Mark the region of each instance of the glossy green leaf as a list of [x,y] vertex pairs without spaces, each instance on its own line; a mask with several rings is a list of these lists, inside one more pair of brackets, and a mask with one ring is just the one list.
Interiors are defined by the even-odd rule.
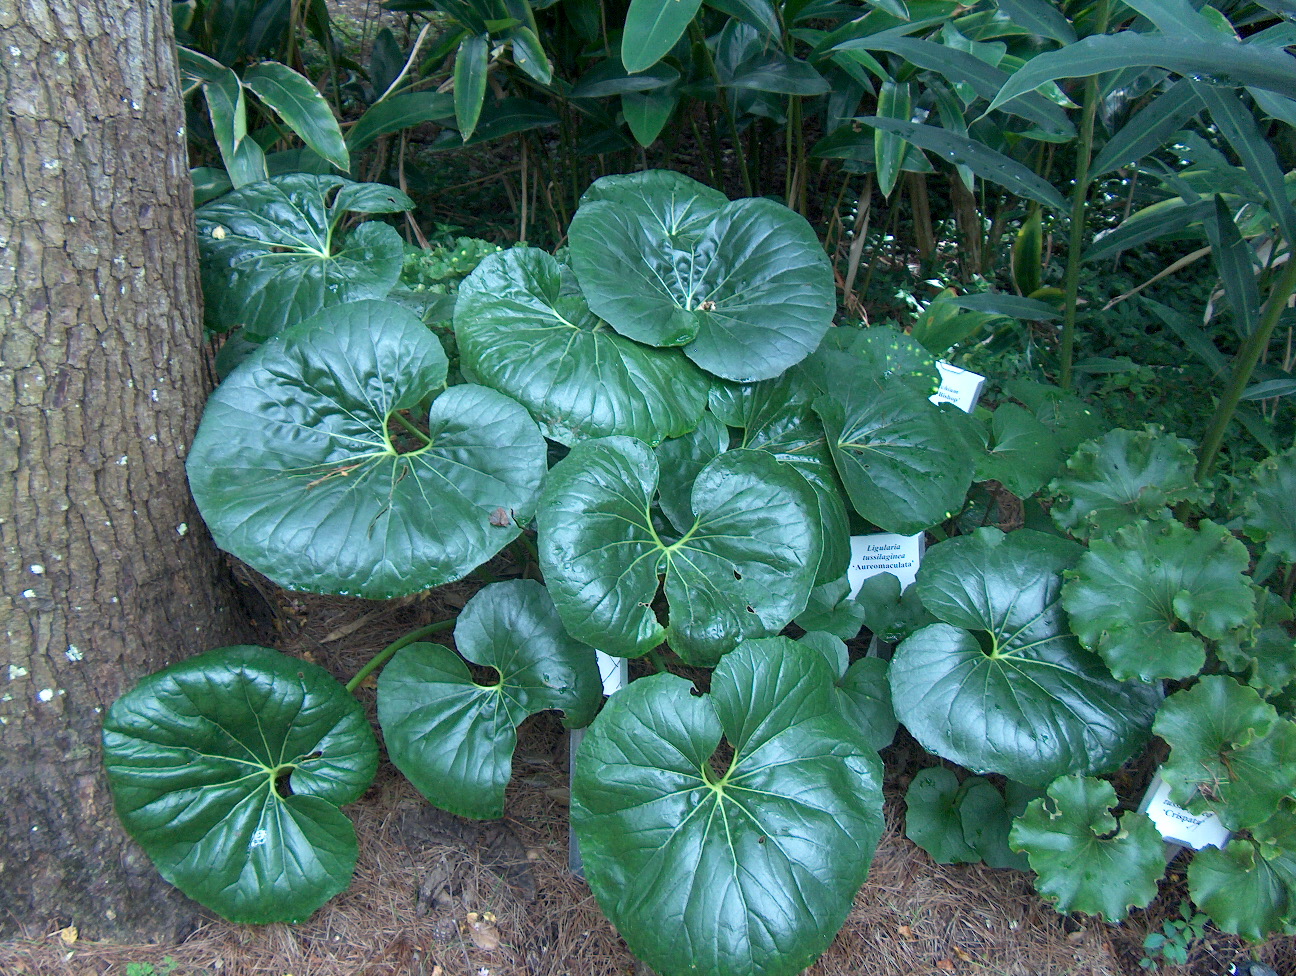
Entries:
[[1032,870],[1036,873],[1035,888],[1062,913],[1077,911],[1100,916],[1111,922],[1122,920],[1132,907],[1146,907],[1157,894],[1157,883],[1165,872],[1164,842],[1154,823],[1144,814],[1128,810],[1117,819],[1110,812],[1117,804],[1116,792],[1108,782],[1070,775],[1056,780],[1048,787],[1047,798],[1034,800],[1016,821],[1009,836],[1012,848],[1026,852]]
[[[620,437],[581,442],[548,474],[538,514],[541,564],[563,622],[574,636],[609,653],[635,657],[669,639],[672,649],[690,663],[712,664],[742,639],[777,633],[804,607],[819,560],[820,546],[814,499],[802,476],[761,451],[729,450],[703,468],[692,488],[693,523],[679,540],[662,539],[652,521],[651,503],[658,479],[658,462],[644,443]],[[670,615],[666,629],[657,622],[652,606],[662,574]]]
[[[783,638],[744,642],[718,665],[708,695],[694,696],[691,683],[667,673],[640,680],[614,696],[586,735],[576,761],[571,815],[593,895],[633,952],[663,976],[702,972],[766,976],[793,976],[814,961],[832,941],[866,875],[881,829],[881,769],[875,754],[841,718],[833,692],[831,671],[818,652]],[[727,770],[719,773],[710,761],[723,736],[735,750]]]
[[756,29],[771,38],[777,38],[781,31],[778,15],[769,0],[705,0],[706,5]]
[[1290,56],[1280,50],[1223,39],[1209,40],[1192,37],[1122,31],[1115,34],[1093,35],[1059,50],[1035,55],[1007,82],[991,103],[991,111],[1010,100],[1058,79],[1085,77],[1105,72],[1145,67],[1159,67],[1184,75],[1236,86],[1251,86],[1285,95],[1291,93],[1292,71]]
[[702,0],[631,0],[624,22],[624,34],[621,46],[623,63],[626,71],[632,74],[652,67],[674,47],[700,9]]
[[836,467],[855,511],[883,530],[907,535],[919,532],[949,516],[961,504],[973,474],[962,453],[963,443],[937,407],[901,383],[891,381],[871,397],[867,390],[855,389],[842,393],[847,405],[832,395],[818,398],[813,405],[822,420]]
[[1256,844],[1245,838],[1233,838],[1224,849],[1207,848],[1195,853],[1188,869],[1189,889],[1194,902],[1222,931],[1237,934],[1256,943],[1276,935],[1296,935],[1296,853],[1289,852],[1280,860],[1271,861],[1260,856]]
[[1115,257],[1127,250],[1152,240],[1178,234],[1196,225],[1211,219],[1214,212],[1214,202],[1210,199],[1200,199],[1191,203],[1178,198],[1163,201],[1135,214],[1113,230],[1097,238],[1083,256],[1083,262],[1090,263]]
[[1277,593],[1255,586],[1257,610],[1254,632],[1238,639],[1221,642],[1216,648],[1216,652],[1229,669],[1235,673],[1245,673],[1247,684],[1256,689],[1264,696],[1270,697],[1296,681],[1296,641],[1289,629],[1294,613]]
[[1088,648],[1098,653],[1119,680],[1183,679],[1194,676],[1207,663],[1204,639],[1221,640],[1255,620],[1254,596],[1246,574],[1251,558],[1245,547],[1224,528],[1204,519],[1194,531],[1174,521],[1154,523],[1140,522],[1124,527],[1105,539],[1093,540],[1063,590],[1063,605],[1070,616],[1072,630]]
[[864,606],[851,597],[851,587],[848,578],[844,575],[838,579],[817,585],[810,592],[805,610],[795,618],[795,622],[806,631],[828,632],[843,640],[852,640],[861,632],[866,611]]
[[224,647],[187,660],[144,679],[110,708],[104,723],[104,758],[118,816],[168,881],[196,900],[236,923],[300,922],[349,885],[358,853],[353,825],[337,808],[358,798],[375,776],[378,747],[360,704],[321,667],[262,647]]
[[959,780],[951,770],[941,767],[925,769],[915,775],[905,795],[905,836],[927,852],[938,863],[945,864],[977,862],[981,858],[965,840],[958,805],[962,797]]
[[[437,338],[411,313],[387,302],[358,302],[325,311],[265,344],[241,364],[210,397],[187,463],[191,489],[217,544],[289,589],[383,598],[417,592],[460,578],[518,536],[517,521],[530,519],[545,469],[545,442],[532,420],[518,403],[485,387],[464,385],[441,392],[448,364]],[[426,419],[428,444],[403,427]],[[435,396],[427,418],[416,413],[420,403]]]
[[[262,340],[324,308],[355,300],[384,297],[399,278],[405,246],[396,230],[379,222],[364,222],[344,238],[337,228],[345,212],[378,213],[408,210],[414,203],[400,190],[374,184],[354,184],[340,177],[294,174],[242,187],[201,207],[195,214],[201,262],[206,327],[218,332],[242,327],[250,338]],[[370,186],[363,196],[347,190]]]
[[309,80],[284,64],[268,61],[253,66],[244,72],[241,82],[279,116],[281,120],[301,138],[309,148],[344,172],[350,169],[350,157],[332,108]]
[[1062,44],[1073,44],[1077,39],[1073,26],[1056,4],[1045,0],[997,0],[997,5],[1010,19],[1013,23],[1022,26],[1038,36],[1057,41]]
[[510,396],[527,407],[547,437],[569,446],[581,439],[613,435],[634,436],[652,445],[695,428],[706,404],[709,379],[678,350],[647,347],[617,334],[591,312],[570,274],[553,257],[538,249],[516,248],[488,255],[459,286],[454,321],[462,368],[477,381]]
[[1023,871],[1028,869],[1028,861],[1024,855],[1012,851],[1009,845],[1009,837],[1014,817],[1008,801],[990,781],[981,777],[969,776],[962,783],[963,795],[958,807],[964,840],[980,859],[993,868],[1010,868]]
[[1066,201],[1057,190],[1027,167],[967,136],[934,126],[873,116],[858,118],[860,123],[895,134],[920,148],[934,153],[954,165],[966,166],[978,176],[1002,186],[1018,196],[1041,203],[1063,213],[1068,209]]
[[766,451],[793,468],[804,478],[814,492],[818,507],[818,518],[823,537],[823,551],[816,577],[817,584],[840,578],[849,561],[850,531],[844,495],[821,424],[811,409],[808,396],[800,385],[785,377],[742,386],[731,392],[727,421],[744,431],[735,446]]
[[1119,765],[1145,741],[1161,692],[1157,687],[1115,681],[1098,658],[1086,650],[1070,635],[1059,599],[1063,571],[1073,566],[1081,551],[1073,542],[1025,529],[1006,535],[996,529],[983,529],[931,547],[918,573],[917,592],[925,607],[943,622],[920,629],[898,646],[891,664],[890,679],[896,715],[926,749],[978,772],[997,772],[1029,785],[1044,785],[1062,774],[1099,772]]
[[1234,314],[1235,328],[1242,339],[1254,333],[1260,319],[1261,307],[1253,249],[1241,235],[1228,205],[1220,194],[1214,194],[1214,211],[1204,223],[1204,228],[1211,245],[1211,258],[1224,286],[1225,294]]
[[[392,761],[433,805],[460,816],[486,819],[503,817],[505,789],[510,779],[517,726],[530,715],[549,709],[565,711],[567,725],[582,726],[592,719],[602,699],[594,650],[568,636],[544,587],[531,580],[515,580],[485,586],[466,603],[455,624],[455,643],[458,654],[436,643],[415,643],[402,648],[385,666],[378,681],[378,715],[388,753]],[[496,681],[477,680],[463,661],[494,669]]]
[[351,153],[358,153],[373,143],[381,136],[430,121],[442,121],[452,118],[456,112],[453,93],[423,91],[402,93],[390,96],[367,109],[346,134],[346,141]]
[[1252,539],[1263,542],[1267,550],[1289,564],[1296,563],[1296,448],[1269,458],[1257,465],[1252,474],[1252,485],[1244,504],[1245,530]]
[[552,64],[535,30],[534,22],[529,26],[520,26],[512,28],[505,33],[505,38],[510,42],[514,64],[540,85],[550,85],[553,75]]
[[1067,457],[1082,443],[1102,435],[1107,430],[1100,413],[1071,392],[1049,384],[1026,379],[1013,379],[1003,385],[1007,394],[1028,408],[1056,437],[1063,457]]
[[646,147],[654,143],[674,113],[680,101],[678,93],[673,89],[657,89],[646,92],[627,92],[621,96],[622,111],[627,124],[639,145]]
[[[883,126],[878,128],[874,138],[874,160],[877,176],[878,188],[884,196],[890,196],[900,172],[900,165],[907,150],[907,143],[894,131]],[[877,99],[877,113],[884,119],[909,124],[912,117],[912,95],[908,83],[898,84],[887,79],[880,86]]]
[[466,141],[472,137],[477,126],[485,99],[489,63],[488,63],[490,43],[487,35],[472,34],[461,42],[456,55],[453,74],[454,86],[454,101],[456,124],[462,139]]
[[818,393],[834,396],[846,403],[849,398],[869,398],[893,381],[899,381],[926,399],[938,391],[941,381],[934,357],[912,336],[887,326],[875,326],[863,329],[841,327],[830,330],[814,353],[798,366],[795,372],[796,379],[810,384]]
[[569,229],[573,268],[592,310],[625,337],[656,346],[683,346],[687,356],[708,372],[731,380],[750,381],[775,377],[813,351],[828,328],[836,305],[831,266],[811,226],[794,212],[765,198],[726,202],[717,192],[676,173],[650,171],[599,180],[585,195]]
[[178,52],[180,68],[183,74],[201,83],[218,150],[230,179],[235,187],[264,180],[267,175],[264,154],[259,145],[247,135],[247,112],[243,86],[235,72],[225,65],[196,51],[181,47]]
[[569,94],[570,98],[598,98],[629,93],[643,93],[677,85],[681,76],[679,70],[668,63],[659,63],[644,72],[633,74],[626,73],[622,65],[616,59],[606,59],[596,63],[575,82]]
[[1170,517],[1169,507],[1185,501],[1203,501],[1205,493],[1197,487],[1194,476],[1195,460],[1190,441],[1165,433],[1161,428],[1150,425],[1141,431],[1117,429],[1082,445],[1067,463],[1067,471],[1049,486],[1056,499],[1050,511],[1056,525],[1079,538],[1108,535],[1123,526],[1142,519],[1163,520]]
[[898,726],[891,700],[887,674],[890,663],[876,657],[864,657],[851,664],[838,682],[838,687],[844,700],[843,707],[846,717],[874,751],[888,747],[894,739]]
[[704,412],[696,428],[687,434],[664,441],[654,449],[659,463],[658,505],[679,533],[685,533],[695,521],[691,506],[692,486],[703,468],[731,446],[729,429],[710,412]]
[[1285,796],[1296,794],[1296,724],[1279,718],[1277,712],[1253,690],[1226,676],[1204,676],[1194,685],[1167,698],[1157,716],[1153,731],[1171,745],[1171,756],[1162,768],[1163,777],[1172,786],[1171,799],[1194,810],[1213,809],[1229,829],[1258,826],[1272,816]]
[[976,460],[976,481],[997,480],[1019,498],[1026,498],[1041,489],[1057,472],[1062,460],[1060,440],[1047,426],[1026,409],[1007,402],[996,408],[991,421],[991,437],[985,454]]

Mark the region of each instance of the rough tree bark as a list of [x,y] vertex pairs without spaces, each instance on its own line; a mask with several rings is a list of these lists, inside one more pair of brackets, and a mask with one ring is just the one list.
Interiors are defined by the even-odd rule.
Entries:
[[89,937],[174,939],[193,923],[196,908],[163,882],[116,822],[100,765],[101,712],[142,674],[239,636],[235,597],[189,498],[182,464],[211,381],[202,350],[196,256],[169,0],[8,0],[0,4],[0,550],[0,793],[0,934],[40,937],[71,923]]

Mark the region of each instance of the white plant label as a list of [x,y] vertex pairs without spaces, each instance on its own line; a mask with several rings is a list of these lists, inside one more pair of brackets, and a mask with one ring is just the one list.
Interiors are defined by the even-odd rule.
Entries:
[[1170,786],[1158,772],[1154,777],[1140,806],[1140,810],[1149,816],[1167,841],[1198,850],[1208,846],[1223,848],[1231,836],[1215,813],[1193,814],[1169,800]]
[[950,402],[965,412],[971,413],[974,409],[986,382],[985,377],[968,370],[940,361],[936,363],[941,379],[940,389],[929,398],[933,403]]
[[596,657],[602,682],[604,696],[609,696],[624,687],[628,684],[628,659],[620,658],[596,650]]
[[851,588],[851,597],[855,597],[866,580],[881,573],[890,572],[899,579],[902,590],[914,582],[920,561],[925,549],[925,537],[923,533],[908,536],[891,533],[876,533],[851,537],[851,556],[848,568],[848,578]]

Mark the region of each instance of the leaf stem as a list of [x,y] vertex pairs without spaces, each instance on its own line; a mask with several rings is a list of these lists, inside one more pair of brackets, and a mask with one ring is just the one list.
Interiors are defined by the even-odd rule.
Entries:
[[1296,291],[1296,254],[1290,254],[1282,276],[1271,290],[1255,331],[1248,337],[1234,358],[1233,369],[1229,382],[1217,406],[1207,433],[1203,438],[1195,477],[1200,482],[1210,473],[1221,447],[1227,428],[1235,413],[1259,359],[1267,349],[1270,338],[1289,300]]
[[356,688],[372,673],[383,665],[398,651],[404,647],[434,633],[451,628],[457,620],[457,616],[433,623],[408,633],[386,647],[367,662],[347,684],[345,689],[350,693],[354,693]]
[[[706,66],[715,85],[719,105],[728,127],[736,156],[744,190],[744,195],[749,197],[753,195],[753,187],[742,143],[733,114],[730,108],[728,98],[713,57],[702,32],[695,22],[690,22],[688,29],[695,45],[700,47],[706,62]],[[723,185],[716,188],[723,190]]]
[[395,411],[389,416],[389,420],[393,419],[410,433],[423,442],[423,444],[430,446],[432,442],[430,437],[409,420],[402,415],[399,411]]
[[[1081,257],[1084,242],[1085,220],[1090,183],[1089,169],[1092,156],[1094,125],[1100,92],[1098,75],[1091,75],[1086,82],[1081,128],[1076,148],[1076,165],[1067,260],[1064,283],[1064,302],[1065,314],[1059,350],[1060,369],[1059,384],[1063,389],[1070,389],[1073,381],[1072,377]],[[1093,34],[1106,33],[1110,14],[1110,0],[1100,0],[1097,10]]]
[[666,673],[667,669],[663,659],[659,651],[655,649],[647,651],[646,658],[656,673]]

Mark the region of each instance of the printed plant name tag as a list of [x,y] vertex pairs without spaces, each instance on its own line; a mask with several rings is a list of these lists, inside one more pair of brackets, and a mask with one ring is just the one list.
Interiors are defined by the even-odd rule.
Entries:
[[953,403],[965,412],[971,413],[975,407],[986,381],[985,377],[968,370],[938,361],[937,366],[941,379],[940,389],[929,398],[933,403],[948,402]]
[[604,696],[609,696],[624,687],[628,684],[628,660],[610,655],[596,649],[596,657],[602,682]]
[[1140,810],[1149,816],[1167,841],[1200,850],[1207,846],[1224,847],[1231,835],[1214,813],[1194,814],[1171,802],[1169,798],[1170,785],[1164,781],[1159,772],[1154,777],[1140,806]]
[[913,583],[925,548],[925,537],[923,533],[908,536],[891,533],[877,533],[851,537],[851,555],[848,572],[852,598],[857,595],[865,580],[884,572],[890,572],[898,578],[902,589]]

